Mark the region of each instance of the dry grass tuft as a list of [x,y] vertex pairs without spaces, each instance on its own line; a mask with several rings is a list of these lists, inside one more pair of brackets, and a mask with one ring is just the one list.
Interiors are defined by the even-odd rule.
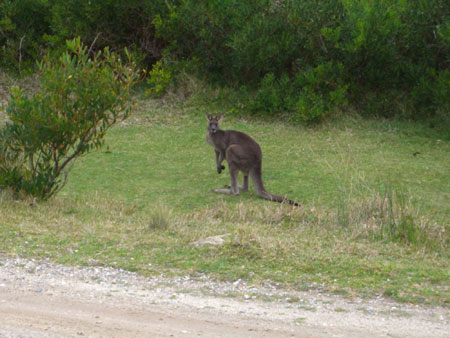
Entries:
[[353,239],[358,239],[363,238],[375,241],[386,241],[399,242],[410,245],[441,250],[448,250],[449,240],[449,224],[442,222],[440,223],[428,216],[421,215],[411,201],[399,194],[388,190],[385,194],[376,193],[373,195],[356,198],[350,198],[339,205],[336,215],[337,223],[339,226],[347,229]]
[[150,213],[148,217],[149,218],[148,225],[149,229],[153,231],[156,230],[167,230],[172,221],[171,220],[173,216],[171,210],[169,209],[165,206],[161,206],[154,208]]

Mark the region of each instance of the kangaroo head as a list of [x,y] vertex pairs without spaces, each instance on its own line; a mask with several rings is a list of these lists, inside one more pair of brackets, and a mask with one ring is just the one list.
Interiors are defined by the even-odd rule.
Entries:
[[208,126],[208,132],[212,133],[212,134],[216,133],[219,129],[219,122],[223,115],[221,114],[215,117],[210,115],[211,114],[206,113],[206,117],[208,120],[209,121]]

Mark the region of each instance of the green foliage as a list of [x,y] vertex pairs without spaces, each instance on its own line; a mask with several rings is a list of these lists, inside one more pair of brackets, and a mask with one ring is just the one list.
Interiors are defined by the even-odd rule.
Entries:
[[[373,115],[379,115],[390,117],[401,114],[405,118],[428,118],[434,116],[439,108],[432,102],[434,94],[433,84],[441,71],[445,71],[447,62],[444,55],[448,55],[449,45],[437,37],[436,30],[448,20],[450,6],[445,2],[440,0],[411,2],[390,0],[378,1],[350,1],[343,1],[346,12],[346,20],[341,24],[344,40],[336,45],[347,69],[347,73],[351,76],[350,83],[353,100],[359,102],[359,106]],[[364,101],[367,94],[372,95],[372,100]]]
[[64,40],[79,36],[93,53],[109,45],[112,50],[119,51],[126,47],[134,52],[135,58],[149,68],[160,60],[171,60],[170,74],[157,65],[149,82],[156,95],[161,95],[169,78],[177,78],[176,72],[194,66],[208,80],[236,88],[246,87],[247,98],[243,110],[262,115],[288,113],[296,120],[311,121],[324,119],[332,111],[348,102],[367,115],[432,120],[435,124],[447,121],[441,93],[450,89],[447,75],[450,50],[450,3],[445,0],[310,0],[298,1],[276,0],[244,1],[226,0],[174,0],[138,1],[107,0],[100,2],[73,0],[35,0],[11,1],[0,3],[0,64],[16,70],[20,67],[30,69],[34,60],[39,60],[45,49],[50,50],[56,58],[64,48]]
[[149,65],[161,57],[163,45],[161,40],[157,39],[152,21],[156,15],[164,15],[168,10],[165,0],[142,1],[138,0],[130,0],[126,1],[116,0],[91,1],[75,0],[61,1],[57,0],[52,0],[51,13],[52,32],[46,37],[52,48],[57,48],[63,44],[65,40],[80,36],[87,45],[93,44],[94,50],[100,50],[108,46],[113,50],[122,49],[127,46],[129,50],[135,50],[146,57],[143,62]]
[[258,81],[267,75],[267,73],[278,74],[277,79],[282,74],[289,71],[290,65],[297,57],[299,39],[296,38],[295,31],[283,12],[278,12],[278,9],[271,7],[270,2],[261,2],[260,6],[249,7],[246,12],[254,12],[246,17],[242,17],[242,28],[238,27],[234,27],[226,44],[230,49],[229,59],[233,61],[229,70],[234,79],[247,82]]
[[147,79],[147,83],[149,86],[149,88],[146,93],[153,97],[159,97],[164,94],[167,90],[172,81],[173,81],[171,71],[159,60],[155,65],[153,65],[152,69],[149,73]]
[[[248,2],[191,0],[179,2],[178,6],[172,8],[169,17],[157,19],[156,30],[161,39],[171,41],[167,52],[181,60],[197,60],[211,79],[219,79],[233,85],[237,83],[247,86],[247,93],[255,93],[248,97],[245,108],[254,113],[275,115],[284,112],[289,112],[298,120],[319,120],[348,101],[369,114],[389,117],[398,116],[417,119],[434,117],[441,108],[440,104],[435,104],[436,88],[434,84],[448,66],[449,45],[447,36],[450,7],[446,1],[440,0],[410,2],[393,0],[362,1],[350,0],[292,1],[268,1]],[[285,92],[286,75],[290,80],[288,93]],[[448,91],[449,87],[446,82],[442,88]],[[332,84],[327,80],[330,75]]]
[[261,81],[255,94],[249,94],[244,86],[242,89],[245,98],[244,107],[254,114],[265,115],[274,115],[280,112],[292,109],[289,103],[286,99],[289,97],[290,85],[290,79],[285,75],[278,81],[273,73],[268,73]]
[[0,1],[0,66],[6,69],[19,72],[20,73],[24,71],[28,72],[32,71],[35,60],[39,60],[44,52],[43,47],[43,36],[49,32],[50,22],[50,8],[48,0],[24,0],[18,1],[10,0]]
[[16,187],[21,185],[22,178],[25,174],[24,169],[22,166],[23,161],[20,153],[13,151],[8,147],[8,143],[9,139],[4,129],[0,129],[0,188],[9,187]]
[[450,70],[447,69],[439,73],[433,85],[432,95],[432,105],[436,110],[436,115],[434,119],[437,124],[441,124],[444,127],[447,134],[450,134],[450,96],[448,95],[450,87]]
[[203,70],[214,75],[220,74],[220,77],[224,76],[230,78],[227,73],[232,63],[229,53],[230,49],[226,44],[233,25],[236,25],[238,20],[235,16],[246,6],[245,3],[229,1],[180,0],[175,2],[176,6],[171,6],[169,14],[164,17],[164,15],[158,15],[153,22],[155,26],[156,33],[159,38],[167,42],[166,54],[175,56],[179,60],[198,60],[201,64]]
[[41,87],[37,93],[29,97],[18,87],[11,88],[11,97],[6,110],[10,120],[3,128],[1,135],[2,150],[0,156],[0,187],[8,187],[44,199],[49,198],[63,187],[71,166],[77,158],[101,146],[106,132],[112,126],[128,117],[131,107],[129,103],[131,87],[138,79],[132,60],[128,59],[128,64],[122,64],[118,55],[106,49],[95,54],[93,58],[89,60],[87,48],[80,43],[80,38],[67,42],[68,50],[57,62],[46,60],[40,66],[42,72]]
[[310,68],[302,72],[297,72],[295,79],[290,79],[288,75],[284,74],[278,80],[273,73],[267,74],[261,81],[255,94],[247,95],[244,107],[254,114],[265,115],[275,115],[281,112],[288,112],[292,114],[296,120],[306,122],[315,122],[320,120],[337,108],[347,105],[347,90],[348,86],[343,83],[343,65],[329,62],[320,65],[314,68]]
[[296,118],[305,121],[313,121],[326,116],[336,108],[347,104],[347,97],[346,93],[348,86],[343,83],[343,68],[342,64],[337,64],[328,62],[302,72],[297,74],[296,85],[299,89],[300,94],[296,106]]

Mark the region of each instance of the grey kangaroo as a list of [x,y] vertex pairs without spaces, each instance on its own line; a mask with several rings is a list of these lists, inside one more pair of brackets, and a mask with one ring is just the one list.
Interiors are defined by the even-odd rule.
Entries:
[[[290,204],[296,206],[300,205],[298,203],[280,196],[274,195],[265,190],[262,179],[262,152],[258,143],[248,135],[242,132],[233,130],[221,130],[219,127],[219,121],[223,115],[213,117],[207,113],[206,116],[209,122],[206,140],[215,149],[216,158],[217,172],[220,174],[225,167],[221,164],[225,158],[228,164],[231,178],[231,184],[228,189],[217,189],[212,191],[219,193],[238,195],[240,191],[247,191],[249,183],[249,176],[251,177],[256,191],[260,197],[267,200]],[[243,185],[238,187],[238,176],[240,170],[243,174]]]

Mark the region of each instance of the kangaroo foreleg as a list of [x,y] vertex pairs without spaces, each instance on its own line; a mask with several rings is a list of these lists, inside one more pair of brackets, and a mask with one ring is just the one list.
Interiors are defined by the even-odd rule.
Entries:
[[215,150],[216,158],[217,171],[219,174],[226,168],[222,164],[223,161],[225,156],[223,151],[219,151]]

